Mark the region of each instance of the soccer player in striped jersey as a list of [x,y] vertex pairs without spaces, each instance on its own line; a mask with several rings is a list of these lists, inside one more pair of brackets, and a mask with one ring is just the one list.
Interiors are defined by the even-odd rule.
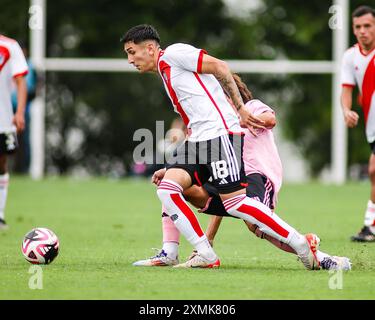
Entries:
[[[16,40],[4,36],[0,34],[0,230],[6,230],[8,226],[5,221],[5,207],[7,198],[9,179],[9,175],[7,165],[7,160],[8,156],[16,151],[18,147],[17,137],[16,132],[24,131],[25,123],[25,113],[27,94],[27,88],[26,81],[24,77],[28,71],[27,63],[21,48]],[[12,85],[13,81],[17,89],[17,110],[14,115],[13,112],[11,99]]]
[[[275,113],[271,108],[259,100],[253,99],[252,94],[238,75],[234,74],[234,78],[238,87],[245,105],[252,113],[265,121],[266,130],[258,131],[257,137],[253,135],[246,129],[243,156],[248,185],[246,189],[247,196],[261,202],[274,211],[282,180],[282,164],[275,144],[272,130],[276,123]],[[184,192],[184,197],[203,213],[212,215],[205,234],[212,245],[223,216],[230,216],[226,211],[220,199],[218,192],[209,182],[200,187],[193,186]],[[162,217],[163,241],[163,248],[153,257],[135,262],[134,266],[171,266],[178,263],[179,232],[167,214],[163,212]],[[322,268],[329,270],[351,270],[350,260],[345,257],[331,256],[318,250],[316,254]],[[245,221],[248,229],[262,239],[266,239],[279,248],[287,252],[296,253],[290,246],[259,230],[258,226]],[[165,173],[165,170],[158,170],[154,175],[152,180],[154,184],[159,185]],[[313,238],[319,242],[319,238],[314,235],[308,235]],[[189,259],[194,257],[195,253]]]
[[[183,196],[183,192],[197,182],[199,176],[212,177],[212,183],[218,191],[227,212],[231,215],[257,225],[261,231],[292,247],[307,269],[319,269],[319,262],[316,256],[317,242],[299,233],[276,215],[266,205],[247,196],[246,191],[247,184],[242,155],[243,145],[243,135],[237,114],[227,100],[224,91],[229,95],[241,120],[242,124],[256,136],[256,129],[265,129],[264,122],[250,113],[244,104],[228,65],[223,61],[207,54],[204,50],[182,43],[172,44],[163,50],[160,46],[160,38],[155,28],[149,25],[139,25],[129,29],[121,39],[129,63],[135,66],[141,73],[148,72],[158,73],[163,80],[165,89],[176,111],[182,117],[189,131],[189,137],[177,151],[173,164],[169,165],[164,177],[158,187],[157,194],[162,204],[178,229],[197,251],[195,257],[175,267],[185,267],[214,268],[220,266],[220,261],[203,231],[194,213],[187,204]],[[201,180],[202,185],[207,181]]]
[[364,220],[364,225],[357,235],[351,237],[351,241],[370,242],[375,241],[375,93],[375,9],[367,6],[359,6],[352,14],[353,31],[358,42],[346,51],[343,57],[342,66],[341,78],[342,87],[341,102],[345,121],[347,126],[351,128],[355,127],[358,123],[359,116],[356,112],[352,110],[352,95],[354,87],[357,85],[360,93],[360,101],[363,111],[365,123],[367,141],[369,144],[371,151],[368,170],[371,184],[370,198],[368,202]]

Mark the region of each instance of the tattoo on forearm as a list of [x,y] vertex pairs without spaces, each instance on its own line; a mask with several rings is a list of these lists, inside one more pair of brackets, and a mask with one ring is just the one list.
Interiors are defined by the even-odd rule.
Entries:
[[234,104],[237,110],[240,110],[243,105],[243,101],[239,91],[235,82],[230,74],[223,76],[217,76],[217,78],[224,90],[228,93]]

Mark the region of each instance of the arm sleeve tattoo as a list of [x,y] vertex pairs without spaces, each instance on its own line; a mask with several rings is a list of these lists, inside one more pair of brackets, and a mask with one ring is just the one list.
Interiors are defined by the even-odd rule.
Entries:
[[222,87],[232,100],[237,110],[240,110],[244,103],[243,102],[241,95],[233,78],[230,74],[226,74],[224,75],[216,75],[217,80],[218,80]]

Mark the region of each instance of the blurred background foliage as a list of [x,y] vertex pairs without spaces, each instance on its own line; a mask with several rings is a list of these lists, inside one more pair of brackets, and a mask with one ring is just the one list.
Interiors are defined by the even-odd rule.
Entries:
[[[134,25],[144,23],[153,24],[158,30],[164,47],[176,42],[186,42],[205,49],[211,54],[222,59],[295,59],[330,60],[332,53],[332,33],[328,26],[330,1],[266,0],[243,2],[251,5],[228,9],[223,0],[190,0],[186,1],[170,0],[157,1],[141,0],[101,0],[91,1],[56,0],[47,2],[47,57],[125,58],[119,38],[126,30]],[[46,165],[47,173],[66,174],[81,170],[94,174],[108,174],[125,175],[131,163],[133,150],[138,142],[133,142],[133,132],[141,127],[155,131],[155,120],[166,120],[166,129],[175,116],[160,79],[155,75],[141,75],[134,73],[48,72],[43,80],[46,85],[47,98],[46,119]],[[275,108],[282,126],[284,137],[291,140],[299,147],[309,164],[313,177],[330,163],[331,131],[331,75],[259,75],[241,74],[255,96]],[[0,11],[0,32],[17,39],[25,41],[28,37],[29,0],[0,0],[4,9]],[[349,131],[349,164],[367,162],[369,152],[364,136],[363,121],[358,129]],[[351,10],[363,3],[356,0],[351,0]],[[350,44],[355,44],[355,38],[351,35]],[[362,112],[355,106],[362,119]]]

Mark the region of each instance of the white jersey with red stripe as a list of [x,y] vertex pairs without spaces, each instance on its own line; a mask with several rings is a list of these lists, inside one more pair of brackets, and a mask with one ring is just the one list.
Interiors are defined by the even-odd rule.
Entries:
[[361,95],[361,103],[364,113],[366,128],[366,136],[369,143],[375,142],[375,62],[375,47],[371,52],[364,54],[359,44],[356,44],[345,52],[342,63],[341,76],[341,82],[343,86],[355,87],[357,85]]
[[178,43],[170,46],[160,52],[158,63],[158,70],[163,80],[165,88],[173,104],[175,112],[179,113],[188,129],[189,135],[188,139],[192,142],[210,140],[226,134],[232,132],[236,133],[241,131],[238,118],[232,107],[227,100],[223,90],[219,82],[212,74],[201,74],[202,63],[202,59],[206,51],[199,49],[187,44]]
[[28,71],[27,63],[21,48],[17,42],[10,38],[0,35],[0,133],[9,132],[14,132],[16,129],[12,122],[13,116],[13,112],[11,100],[12,84],[13,78],[26,75]]

